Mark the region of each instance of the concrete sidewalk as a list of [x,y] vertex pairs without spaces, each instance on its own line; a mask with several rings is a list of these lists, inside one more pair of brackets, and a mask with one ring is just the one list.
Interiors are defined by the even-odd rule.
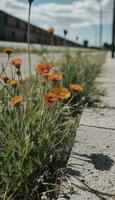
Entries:
[[[105,65],[103,67],[103,72],[97,80],[99,84],[99,87],[106,89],[106,94],[103,98],[103,103],[100,108],[92,109],[86,109],[84,112],[81,120],[79,129],[78,129],[75,141],[68,164],[67,173],[67,177],[73,182],[79,185],[85,184],[91,188],[98,190],[102,192],[106,192],[115,194],[115,60],[110,59],[110,54],[108,54]],[[107,197],[103,198],[91,193],[82,191],[76,188],[75,188],[72,197],[69,190],[65,190],[60,196],[59,200],[69,199],[74,200],[113,200],[113,198],[109,198]]]

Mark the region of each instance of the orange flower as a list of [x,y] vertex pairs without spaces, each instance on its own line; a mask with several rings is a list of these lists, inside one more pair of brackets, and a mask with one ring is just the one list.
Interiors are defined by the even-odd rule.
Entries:
[[48,75],[48,79],[52,81],[58,81],[62,80],[63,76],[58,74],[51,73]]
[[60,100],[65,100],[69,98],[70,96],[71,98],[71,95],[70,91],[66,88],[61,87],[59,88],[55,88],[53,91],[53,93],[57,95]]
[[53,34],[55,30],[53,27],[49,27],[48,29],[48,33],[52,33]]
[[54,71],[54,64],[53,63],[48,61],[49,62],[45,62],[39,63],[36,67],[36,73],[42,75],[48,75],[50,73]]
[[7,84],[7,83],[9,80],[10,79],[6,76],[2,77],[2,78],[5,84]]
[[11,60],[11,64],[13,65],[19,70],[22,63],[22,60],[19,58],[15,58]]
[[70,89],[75,90],[75,91],[80,93],[84,91],[84,90],[83,86],[82,86],[78,84],[71,84],[69,85]]
[[58,99],[58,96],[52,92],[48,92],[50,93],[46,93],[44,96],[44,99],[47,106],[47,107],[51,107],[54,101],[55,103]]
[[19,104],[22,103],[23,99],[23,97],[21,96],[15,96],[10,99],[10,104],[14,105],[14,106]]
[[16,80],[8,80],[7,83],[13,87],[16,87],[18,83],[18,81]]
[[9,55],[13,53],[13,49],[9,48],[5,48],[7,49],[3,49],[5,50],[3,51]]

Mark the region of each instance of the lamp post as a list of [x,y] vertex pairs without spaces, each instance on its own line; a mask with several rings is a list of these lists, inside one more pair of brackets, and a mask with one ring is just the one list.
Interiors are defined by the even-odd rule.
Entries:
[[76,44],[78,48],[78,43],[79,37],[77,35],[76,40],[77,43]]
[[93,26],[94,34],[94,47],[97,47],[97,31],[95,23]]
[[101,50],[102,46],[102,33],[103,29],[102,31],[103,27],[103,24],[102,19],[103,21],[102,10],[102,0],[99,0],[100,6],[100,27],[99,40],[99,47]]
[[29,74],[31,78],[31,57],[30,50],[31,52],[30,45],[30,18],[31,12],[31,8],[32,2],[35,0],[28,0],[29,5],[28,16],[28,27],[27,36],[28,48],[28,52],[29,66]]
[[102,46],[102,38],[103,24],[103,18],[102,5],[102,0],[97,0],[99,4],[99,47],[101,50]]
[[68,33],[68,30],[66,29],[63,30],[64,34],[64,44],[65,48],[67,44],[66,40],[66,37]]
[[115,53],[115,0],[114,0],[113,5],[113,25],[112,38],[112,58],[114,58],[115,56],[114,51]]
[[80,40],[79,39],[78,35],[76,38],[76,41]]

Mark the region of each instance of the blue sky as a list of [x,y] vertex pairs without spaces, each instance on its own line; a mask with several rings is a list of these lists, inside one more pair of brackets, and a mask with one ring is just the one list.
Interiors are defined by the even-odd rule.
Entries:
[[[88,39],[91,45],[98,45],[99,27],[99,5],[98,0],[34,0],[32,7],[31,22],[36,25],[46,29],[50,26],[54,26],[55,28],[55,33],[61,36],[63,36],[63,29],[68,29],[68,36],[67,34],[68,39],[75,41],[77,36],[78,38],[79,36],[79,42],[83,43],[83,40]],[[28,7],[28,1],[26,0],[4,0],[0,1],[0,8],[5,11],[12,14],[13,15],[21,18],[25,20],[27,20]],[[111,42],[112,19],[112,14],[113,0],[101,0],[102,1],[103,17],[103,42]]]

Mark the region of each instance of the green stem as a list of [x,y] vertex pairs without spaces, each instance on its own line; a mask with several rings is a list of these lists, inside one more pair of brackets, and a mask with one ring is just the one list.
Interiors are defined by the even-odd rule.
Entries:
[[54,60],[53,49],[54,44],[54,40],[53,33],[51,33],[51,48],[52,56],[52,60]]
[[2,71],[1,74],[5,73],[3,74],[6,76],[7,76],[5,70],[4,64],[2,63],[1,62],[2,67]]
[[66,35],[64,35],[64,49],[66,46]]
[[29,67],[29,74],[31,78],[31,54],[30,50],[31,52],[30,47],[30,21],[31,7],[31,1],[29,4],[28,20],[28,30],[27,34],[28,48],[28,53]]
[[14,76],[13,78],[13,72],[12,65],[10,65],[11,73],[11,77],[13,81]]
[[6,71],[6,68],[8,64],[10,59],[10,55],[8,55],[8,58],[4,68]]
[[8,88],[8,87],[3,84],[1,80],[0,83],[6,90],[7,90],[11,97],[12,96],[13,96],[9,89]]

